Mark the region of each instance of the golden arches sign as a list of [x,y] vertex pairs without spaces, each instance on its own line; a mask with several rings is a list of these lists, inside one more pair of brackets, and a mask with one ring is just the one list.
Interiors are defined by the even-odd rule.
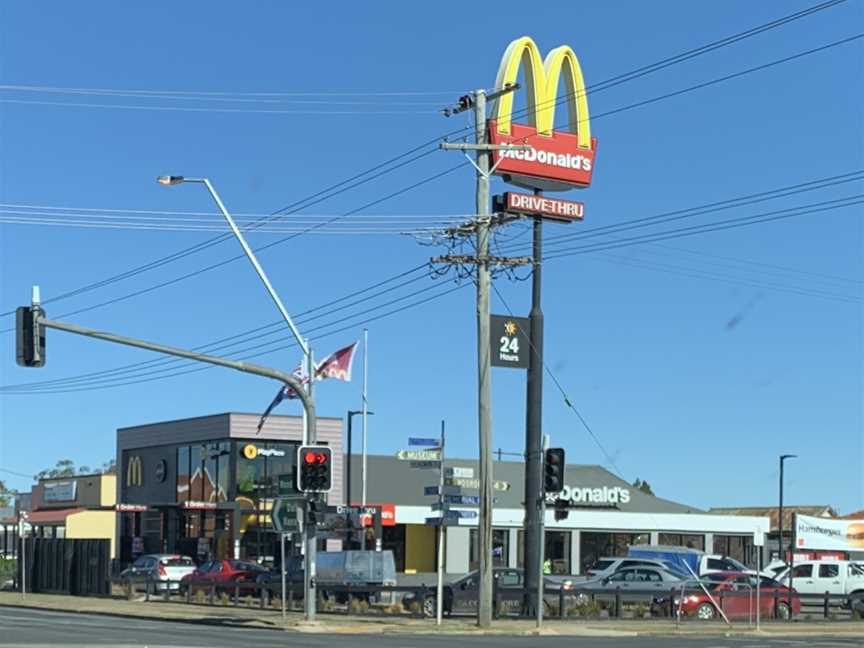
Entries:
[[[551,50],[544,61],[535,42],[526,35],[511,42],[503,55],[496,80],[496,88],[502,88],[506,85],[516,83],[520,67],[524,69],[529,121],[540,135],[551,136],[553,130],[558,88],[563,71],[569,117],[569,131],[577,135],[579,147],[591,149],[590,120],[587,97],[581,66],[575,53],[569,46],[564,45]],[[507,93],[498,98],[496,125],[498,133],[510,135],[513,103],[513,93]]]
[[[519,186],[552,191],[588,187],[591,182],[597,141],[591,135],[589,108],[582,69],[574,50],[565,45],[552,49],[543,60],[535,41],[526,35],[511,42],[505,51],[498,70],[495,88],[502,88],[516,83],[521,69],[524,73],[524,81],[527,103],[527,124],[513,123],[513,93],[504,93],[497,100],[489,126],[489,142],[493,144],[511,144],[521,147],[528,145],[530,149],[494,151],[495,172],[507,181]],[[565,104],[568,111],[567,130],[555,130],[555,114],[558,103]],[[559,99],[557,90],[563,79],[566,94]]]
[[126,486],[142,486],[142,462],[140,456],[133,456],[128,460],[126,479]]

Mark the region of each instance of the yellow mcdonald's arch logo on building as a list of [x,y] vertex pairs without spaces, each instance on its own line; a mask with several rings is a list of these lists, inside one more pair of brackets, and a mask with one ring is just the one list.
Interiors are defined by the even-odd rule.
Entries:
[[129,459],[127,466],[126,479],[126,486],[136,486],[140,487],[142,484],[142,462],[140,456],[134,456]]
[[[591,149],[590,120],[587,97],[581,66],[575,53],[571,47],[564,45],[551,50],[544,61],[535,42],[530,37],[524,36],[511,42],[503,55],[496,81],[496,88],[502,88],[509,84],[515,84],[521,66],[524,70],[527,98],[528,120],[540,135],[551,136],[553,130],[558,87],[563,71],[566,91],[566,101],[569,112],[569,131],[577,135],[579,147]],[[500,134],[511,134],[513,92],[504,94],[497,100],[496,128]]]

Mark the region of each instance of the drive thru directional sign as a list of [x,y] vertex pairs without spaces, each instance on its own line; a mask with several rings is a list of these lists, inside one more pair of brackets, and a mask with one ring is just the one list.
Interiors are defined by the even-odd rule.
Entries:
[[396,454],[396,459],[404,461],[433,461],[437,462],[441,460],[441,453],[437,450],[399,450]]
[[300,503],[303,499],[291,498],[279,498],[275,500],[271,513],[271,518],[272,524],[275,530],[280,533],[298,533],[302,532],[302,516],[300,512]]

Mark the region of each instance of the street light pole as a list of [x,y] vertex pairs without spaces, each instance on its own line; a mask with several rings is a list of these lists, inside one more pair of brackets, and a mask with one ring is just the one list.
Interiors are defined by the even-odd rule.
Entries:
[[783,560],[787,565],[792,562],[791,557],[789,562],[786,561],[784,550],[783,537],[784,526],[783,519],[784,493],[784,462],[788,459],[797,457],[797,455],[789,454],[784,454],[779,457],[780,466],[779,483],[779,500],[778,523],[779,532],[778,537],[778,559]]
[[[208,178],[187,178],[183,176],[158,176],[157,183],[168,186],[185,183],[195,183],[204,184],[242,248],[303,352],[308,376],[308,382],[304,391],[309,402],[313,400],[314,367],[312,351],[308,341],[302,337],[262,267]],[[304,524],[305,544],[305,558],[304,569],[305,613],[307,621],[314,621],[316,613],[316,596],[314,592],[316,577],[316,550],[317,534],[314,524]],[[311,421],[308,412],[304,412],[303,436],[302,445],[313,444],[317,441],[315,422]]]

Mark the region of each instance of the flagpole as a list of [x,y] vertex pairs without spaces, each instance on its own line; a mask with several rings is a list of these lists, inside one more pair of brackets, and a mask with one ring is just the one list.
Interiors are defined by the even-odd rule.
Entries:
[[364,507],[367,503],[367,431],[368,409],[367,397],[368,365],[368,329],[364,329],[364,356],[363,379],[362,404],[362,495],[361,503]]

